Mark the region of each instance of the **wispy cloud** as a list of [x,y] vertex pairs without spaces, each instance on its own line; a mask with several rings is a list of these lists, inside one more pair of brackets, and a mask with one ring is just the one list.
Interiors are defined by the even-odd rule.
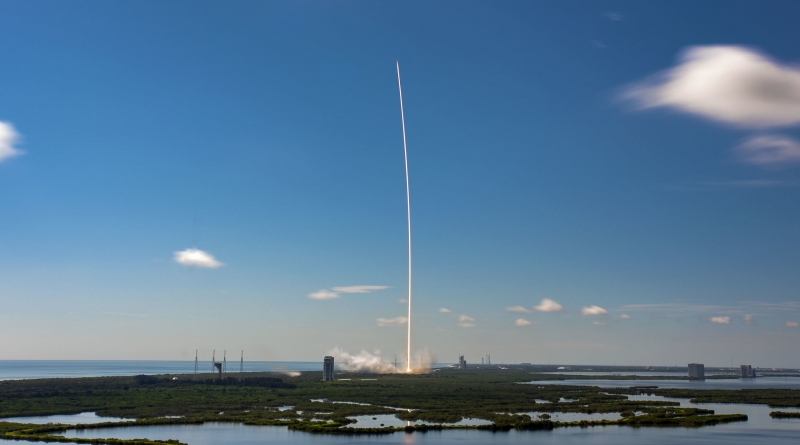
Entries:
[[382,290],[389,288],[389,286],[362,285],[361,285],[352,286],[332,287],[333,291],[341,293],[367,293],[375,291]]
[[529,326],[533,324],[532,322],[522,318],[520,318],[515,321],[515,325],[521,327],[525,326]]
[[368,293],[389,288],[389,286],[361,285],[356,285],[354,286],[347,286],[333,287],[332,290],[324,289],[308,294],[308,297],[313,299],[320,300],[332,299],[339,298],[340,294],[345,293]]
[[442,313],[449,313],[452,311],[446,308],[442,307],[443,308],[439,308],[439,312]]
[[753,325],[756,323],[752,314],[745,314],[741,317],[743,318],[743,322],[747,325]]
[[320,289],[320,290],[308,294],[309,298],[317,300],[323,300],[339,298],[339,293],[330,291],[326,289]]
[[593,40],[590,42],[595,48],[602,49],[608,48],[608,45],[603,42],[599,40]]
[[507,306],[506,311],[510,312],[525,313],[530,313],[531,311],[524,307],[519,305],[517,306],[508,307]]
[[18,150],[15,146],[19,139],[19,135],[11,123],[0,121],[0,162],[12,157],[22,154],[22,151]]
[[710,317],[710,319],[709,319],[712,323],[723,324],[730,324],[731,318],[728,316],[717,316],[715,317]]
[[598,326],[602,326],[607,325],[607,322],[601,321],[593,321],[592,324]]
[[799,327],[800,325],[800,323],[799,323],[795,321],[787,321],[785,324],[786,327]]
[[459,317],[458,322],[459,320],[458,326],[465,328],[469,328],[476,327],[474,323],[475,319],[471,317],[464,314],[461,314]]
[[762,135],[752,137],[748,139],[734,149],[734,151],[741,162],[762,166],[769,167],[795,163],[800,162],[800,142],[787,136],[779,135]]
[[390,327],[407,325],[408,321],[407,317],[399,316],[391,319],[379,318],[375,321],[378,327]]
[[800,311],[800,301],[780,302],[776,303],[768,302],[749,301],[743,303],[743,304],[761,309],[768,310],[774,310],[783,312],[792,311]]
[[618,12],[607,12],[603,14],[606,18],[607,18],[613,21],[622,21],[624,18],[622,14]]
[[407,304],[408,302],[409,301],[405,298],[401,298],[403,299],[399,299],[398,302],[400,304]]
[[621,319],[631,319],[631,316],[627,314],[621,314],[617,316],[617,317]]
[[592,305],[593,306],[584,307],[582,308],[581,313],[585,316],[603,315],[607,315],[608,314],[607,310],[603,309],[603,308],[598,306]]
[[800,123],[800,70],[797,66],[781,64],[754,49],[740,46],[695,46],[684,50],[676,66],[628,88],[623,97],[633,101],[641,108],[667,107],[733,125],[754,128],[764,128],[795,125]]
[[202,268],[219,268],[224,264],[216,260],[214,256],[207,252],[197,249],[190,249],[192,248],[181,251],[174,252],[174,260],[183,265]]
[[537,311],[544,312],[558,312],[563,310],[562,306],[553,300],[546,298],[541,300],[539,305],[532,308]]
[[676,302],[674,303],[635,304],[630,304],[622,306],[620,310],[628,312],[641,311],[654,312],[666,315],[669,314],[680,315],[684,315],[716,311],[727,311],[742,310],[741,306],[727,306]]

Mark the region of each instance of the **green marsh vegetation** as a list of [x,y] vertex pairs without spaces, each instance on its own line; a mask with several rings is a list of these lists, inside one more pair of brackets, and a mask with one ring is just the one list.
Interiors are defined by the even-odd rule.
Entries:
[[[215,380],[212,375],[144,376],[0,381],[0,418],[95,412],[101,416],[132,418],[136,422],[124,422],[124,426],[218,422],[239,422],[251,425],[286,425],[293,430],[337,434],[370,434],[457,428],[501,430],[516,429],[548,429],[573,426],[700,426],[747,419],[741,415],[717,415],[708,410],[681,408],[673,401],[630,401],[626,395],[646,393],[718,402],[722,399],[735,403],[783,403],[783,407],[800,405],[800,390],[750,390],[745,397],[740,391],[710,391],[664,390],[650,387],[613,389],[570,385],[560,375],[534,374],[527,370],[472,369],[454,370],[446,369],[433,375],[379,375],[338,373],[336,382],[321,382],[321,372],[306,372],[296,378],[273,373],[228,374],[224,381]],[[39,426],[27,424],[1,423],[0,437],[41,441],[41,436],[51,434],[53,428],[63,431],[65,426]],[[392,414],[402,420],[422,422],[426,424],[404,427],[352,428],[353,416]],[[619,420],[552,421],[545,413],[620,413]],[[483,419],[491,425],[453,425],[465,418]],[[519,383],[549,379],[555,384],[541,385]],[[123,425],[115,422],[81,427],[92,428]],[[56,441],[76,441],[57,436],[49,436]]]

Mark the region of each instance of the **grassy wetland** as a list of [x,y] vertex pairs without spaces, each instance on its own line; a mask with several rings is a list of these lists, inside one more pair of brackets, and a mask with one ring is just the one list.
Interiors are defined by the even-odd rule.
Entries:
[[[747,416],[738,414],[719,415],[710,410],[680,407],[678,402],[659,400],[629,400],[627,395],[650,394],[699,402],[763,404],[776,407],[800,407],[800,391],[759,389],[741,390],[688,390],[647,387],[627,388],[601,388],[586,386],[571,386],[564,376],[531,373],[527,370],[444,370],[437,373],[416,375],[390,374],[379,375],[338,373],[336,382],[321,382],[321,372],[305,372],[296,377],[273,373],[228,374],[225,380],[214,380],[211,375],[143,376],[0,381],[0,437],[5,439],[86,443],[157,444],[165,441],[67,438],[55,434],[73,428],[137,427],[142,425],[197,424],[205,422],[238,422],[250,425],[284,425],[294,430],[330,434],[375,434],[450,429],[529,430],[612,425],[639,427],[695,427],[747,420]],[[111,422],[77,426],[53,424],[42,425],[2,422],[2,418],[84,413],[93,412],[100,416],[136,419],[128,422]],[[355,416],[383,415],[395,415],[398,419],[415,423],[404,427],[354,428]],[[605,420],[553,421],[548,413],[612,413]],[[519,384],[533,380],[550,380],[553,384]],[[465,419],[482,419],[481,426],[460,421]]]

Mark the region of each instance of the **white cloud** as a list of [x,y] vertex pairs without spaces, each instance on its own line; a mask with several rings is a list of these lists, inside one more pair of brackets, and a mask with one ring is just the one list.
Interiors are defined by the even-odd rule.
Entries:
[[729,324],[731,320],[729,316],[720,316],[716,317],[711,317],[710,320],[712,323],[725,324]]
[[620,314],[618,317],[618,318],[623,319],[631,319],[631,316],[627,314]]
[[330,291],[326,289],[322,289],[315,292],[309,293],[308,296],[309,298],[317,300],[322,300],[339,298],[339,293]]
[[533,324],[532,322],[522,318],[520,318],[515,321],[515,325],[520,327],[532,325]]
[[602,326],[607,324],[607,322],[599,321],[593,321],[593,323],[591,324],[598,326]]
[[[367,293],[379,290],[387,289],[389,286],[359,285],[347,286],[333,287],[332,290],[324,289],[308,294],[310,298],[318,300],[332,299],[339,298],[341,293]],[[406,300],[400,300],[401,303],[408,301]]]
[[19,135],[11,123],[0,121],[0,162],[6,159],[23,153],[19,150],[14,147],[14,146],[19,139]]
[[755,324],[755,319],[754,321],[753,315],[749,314],[744,314],[743,316],[743,320],[746,325],[751,325]]
[[617,12],[608,12],[603,15],[607,18],[614,21],[622,21],[624,17],[623,16],[623,15]]
[[556,312],[564,310],[562,306],[556,302],[550,299],[545,298],[541,300],[539,305],[534,307],[534,310],[542,312]]
[[391,319],[379,318],[376,321],[378,327],[386,327],[401,326],[407,324],[408,320],[407,317],[400,316]]
[[439,312],[442,313],[449,313],[452,311],[446,308],[443,307],[439,309]]
[[409,301],[405,298],[401,298],[403,299],[399,299],[398,302],[400,304],[407,304],[408,302]]
[[800,323],[799,323],[795,321],[787,321],[785,325],[787,326],[785,327],[796,327],[800,326]]
[[354,286],[333,287],[333,291],[341,293],[368,293],[374,291],[387,289],[388,286],[360,285],[356,285]]
[[214,256],[207,252],[196,249],[185,249],[187,250],[174,252],[174,260],[179,263],[188,266],[204,268],[218,268],[224,265],[215,259]]
[[531,311],[522,306],[516,306],[508,307],[507,306],[506,311],[512,312],[523,313],[530,313]]
[[741,162],[764,166],[770,166],[800,162],[800,142],[788,137],[779,135],[763,135],[750,138],[735,148],[734,151]]
[[606,310],[598,306],[593,305],[588,307],[583,307],[581,311],[583,315],[587,316],[600,315],[607,315],[608,313]]
[[739,46],[698,46],[685,49],[678,65],[627,89],[623,97],[635,101],[641,108],[668,107],[737,126],[760,128],[795,125],[800,124],[800,67],[789,65],[782,65],[755,50]]
[[470,328],[475,327],[474,323],[475,319],[464,314],[459,315],[459,321],[458,326],[466,328]]

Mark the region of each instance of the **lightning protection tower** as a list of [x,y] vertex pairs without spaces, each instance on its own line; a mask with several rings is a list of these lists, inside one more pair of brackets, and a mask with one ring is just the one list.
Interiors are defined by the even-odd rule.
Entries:
[[243,350],[241,351],[240,368],[239,373],[242,374],[243,372]]
[[227,369],[226,354],[226,350],[224,350],[223,360],[222,371],[223,373],[227,373]]
[[196,354],[194,366],[194,374],[197,375],[198,373],[198,350],[196,350]]

